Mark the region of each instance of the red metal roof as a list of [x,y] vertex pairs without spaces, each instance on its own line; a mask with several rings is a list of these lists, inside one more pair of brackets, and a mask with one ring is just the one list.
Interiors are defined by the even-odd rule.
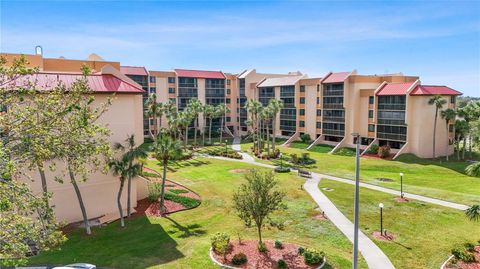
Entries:
[[410,95],[457,95],[461,95],[462,93],[455,90],[446,86],[423,85],[422,85],[418,85],[411,91]]
[[202,78],[222,79],[226,78],[222,71],[212,71],[194,70],[178,69],[173,70],[176,72],[177,76],[182,77]]
[[[96,93],[144,93],[143,89],[120,79],[120,78],[110,74],[94,74],[87,76],[87,81],[90,88]],[[32,82],[41,90],[49,90],[55,88],[59,83],[63,83],[66,87],[70,86],[78,79],[82,78],[83,74],[73,73],[38,73],[32,75],[24,76],[16,79],[13,84],[18,86],[23,85],[28,82]]]
[[322,81],[322,83],[339,83],[344,82],[344,80],[352,73],[350,72],[341,72],[333,73],[331,72],[325,76]]
[[120,66],[120,72],[126,75],[133,75],[148,76],[148,73],[145,67],[126,66]]
[[386,83],[377,91],[376,95],[382,96],[389,95],[404,95],[406,94],[408,89],[412,86],[413,82],[409,82],[407,83]]

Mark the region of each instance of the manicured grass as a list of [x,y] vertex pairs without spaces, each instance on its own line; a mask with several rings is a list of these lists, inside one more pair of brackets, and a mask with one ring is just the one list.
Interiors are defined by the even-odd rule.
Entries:
[[[395,202],[394,196],[377,191],[361,188],[360,193],[360,229],[372,239],[371,232],[380,230],[379,203],[384,203],[384,228],[389,233],[393,233],[397,238],[392,242],[379,241],[374,239],[375,243],[385,252],[397,268],[438,268],[450,254],[450,250],[467,242],[475,242],[480,239],[480,224],[468,220],[462,211],[446,208],[412,200],[406,203]],[[319,186],[322,191],[349,219],[353,221],[353,208],[354,186],[325,179],[321,179]],[[325,187],[333,189],[333,191],[323,191]]]
[[[431,160],[421,159],[409,154],[405,154],[395,161],[361,158],[361,169],[360,176],[362,181],[377,185],[399,190],[400,188],[400,180],[399,173],[404,172],[404,191],[470,205],[480,203],[480,178],[470,177],[464,174],[464,169],[470,163],[463,161],[458,161],[453,157],[448,163],[444,160]],[[344,156],[333,154],[328,154],[324,152],[325,146],[315,146],[309,150],[304,150],[307,146],[300,148],[302,144],[298,142],[292,144],[296,147],[278,147],[285,156],[294,153],[300,156],[304,152],[309,152],[311,158],[317,160],[317,163],[308,167],[309,170],[317,172],[349,179],[354,179],[355,173],[355,156]],[[247,151],[251,144],[242,144],[242,150]],[[257,160],[260,162],[278,164],[278,161]],[[378,178],[388,178],[392,180],[391,182],[378,181]]]
[[165,199],[168,200],[181,204],[186,208],[192,208],[197,206],[201,203],[200,202],[199,200],[184,196],[179,195],[173,192],[169,192],[165,193]]
[[[239,234],[243,239],[256,237],[256,228],[246,228],[232,209],[232,194],[243,181],[243,174],[231,170],[236,169],[248,169],[253,167],[243,163],[203,158],[193,160],[178,162],[170,167],[167,177],[192,189],[202,197],[202,204],[195,209],[176,213],[167,218],[149,217],[139,217],[128,221],[125,229],[120,228],[118,222],[99,228],[93,228],[93,236],[83,236],[83,230],[77,230],[68,236],[68,240],[61,250],[48,252],[31,258],[31,264],[53,264],[79,262],[88,262],[104,267],[125,269],[147,268],[216,268],[208,257],[211,236],[218,231],[228,232],[233,240],[237,240]],[[300,188],[304,181],[290,172],[289,174],[277,174],[279,188],[287,192],[286,203],[288,209],[274,215],[272,220],[285,222],[285,229],[264,229],[264,239],[287,241],[309,247],[314,247],[327,253],[328,263],[332,266],[327,268],[351,268],[351,244],[331,222],[317,220],[312,217],[318,213],[315,209],[316,205],[307,193]],[[148,166],[161,172],[158,162],[148,160]],[[367,268],[365,263],[362,259],[361,268]]]

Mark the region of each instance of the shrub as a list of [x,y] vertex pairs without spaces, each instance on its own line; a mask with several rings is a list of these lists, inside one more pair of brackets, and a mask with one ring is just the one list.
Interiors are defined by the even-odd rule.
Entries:
[[280,167],[281,166],[277,167],[273,170],[277,173],[286,173],[290,172],[290,168],[288,167],[284,167],[286,166]]
[[283,247],[283,245],[281,241],[279,240],[275,240],[274,244],[275,248],[280,249],[284,248]]
[[473,252],[475,249],[475,245],[471,243],[465,243],[464,246],[467,251]]
[[148,185],[148,200],[152,202],[154,202],[158,201],[161,195],[162,184],[158,182],[154,182]]
[[374,144],[369,148],[368,153],[373,154],[378,154],[379,146],[376,144]]
[[211,237],[211,245],[213,250],[218,253],[223,254],[228,250],[230,242],[230,237],[228,234],[224,233],[217,232],[214,236]]
[[259,242],[257,247],[258,247],[259,252],[263,252],[262,253],[267,251],[267,248],[265,243],[263,242]]
[[303,253],[305,263],[308,264],[312,265],[321,263],[325,255],[324,252],[311,248],[307,248],[306,250],[305,248],[304,255]]
[[280,269],[284,269],[288,268],[288,266],[286,262],[284,261],[286,260],[280,259],[277,262],[277,267]]
[[475,256],[471,253],[468,252],[464,249],[459,248],[455,248],[454,250],[453,248],[451,252],[455,259],[460,260],[467,263],[474,262],[475,262]]
[[345,148],[340,148],[335,154],[335,155],[344,156],[355,156],[356,154],[356,149],[349,148],[343,147]]
[[188,193],[189,191],[185,189],[170,189],[169,191],[175,194]]
[[296,164],[297,164],[299,160],[298,159],[298,155],[296,154],[291,154],[291,160],[290,158],[291,163]]
[[309,134],[302,134],[300,137],[301,141],[304,143],[306,143],[311,142],[311,138]]
[[377,153],[380,158],[387,158],[390,154],[390,146],[386,145],[384,146],[382,146],[378,148],[378,153]]
[[247,256],[243,253],[238,253],[234,255],[232,259],[232,263],[235,265],[241,265],[246,263],[247,261]]
[[298,253],[299,255],[303,255],[305,251],[305,248],[301,247],[298,248]]
[[168,192],[166,193],[165,194],[165,200],[168,200],[181,204],[186,208],[193,208],[199,205],[200,203],[200,201],[196,199],[190,197],[178,195],[174,193]]

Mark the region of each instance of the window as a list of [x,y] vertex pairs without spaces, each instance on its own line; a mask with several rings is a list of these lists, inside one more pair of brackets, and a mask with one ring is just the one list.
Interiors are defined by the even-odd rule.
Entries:
[[156,81],[156,77],[154,76],[150,76],[150,81],[151,83],[155,83]]
[[156,87],[150,87],[150,93],[152,94],[156,93]]
[[305,127],[305,122],[304,121],[300,121],[299,124],[300,127]]
[[450,102],[451,104],[455,104],[456,100],[456,96],[451,96],[450,98]]
[[169,88],[168,92],[170,93],[168,94],[174,94],[175,92],[175,88]]
[[369,96],[369,104],[374,104],[374,96]]
[[320,104],[320,99],[321,98],[317,97],[317,104]]
[[301,97],[300,100],[300,104],[305,104],[305,97]]
[[231,117],[226,117],[226,121],[229,122],[231,122]]
[[320,86],[321,85],[317,84],[317,92],[321,91],[320,90]]
[[370,118],[374,118],[374,111],[373,110],[369,110],[368,113],[368,117]]
[[321,116],[322,114],[322,112],[319,108],[316,112],[317,117],[318,116]]
[[231,99],[230,98],[226,98],[226,103],[229,104],[231,103]]
[[305,109],[300,109],[300,112],[299,112],[301,116],[304,116],[305,114]]
[[150,119],[150,125],[154,125],[155,123],[154,119]]
[[300,92],[305,92],[305,85],[301,85],[300,88]]
[[320,122],[316,122],[316,127],[317,129],[321,129],[322,123]]
[[227,94],[231,94],[231,89],[228,88],[227,90]]
[[231,85],[231,80],[229,79],[227,79],[227,83],[225,84],[230,85]]
[[368,132],[375,132],[375,125],[373,124],[369,124],[368,127]]
[[175,83],[175,77],[168,77],[168,83]]
[[449,124],[449,132],[453,132],[453,129],[454,125],[453,124]]

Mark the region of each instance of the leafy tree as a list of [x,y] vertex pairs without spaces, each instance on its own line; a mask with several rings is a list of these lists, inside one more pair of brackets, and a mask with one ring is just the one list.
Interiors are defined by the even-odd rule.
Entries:
[[480,162],[475,162],[466,167],[465,171],[467,175],[475,177],[480,177]]
[[[135,140],[135,136],[133,135],[128,136],[126,140],[124,145],[120,143],[114,143],[114,149],[122,151],[125,154],[122,156],[128,160],[128,166],[127,170],[133,171],[135,166],[134,162],[138,161],[147,157],[147,152],[144,148],[140,146],[136,146]],[[127,186],[127,217],[130,217],[131,213],[131,185],[132,179],[138,175],[143,169],[143,165],[140,165],[139,173],[129,173],[127,177],[128,181]]]
[[272,115],[272,130],[273,128],[272,137],[272,149],[275,153],[275,149],[276,143],[275,144],[276,131],[276,120],[278,116],[279,113],[283,107],[283,100],[271,99],[268,106],[271,111]]
[[145,104],[146,109],[145,116],[149,118],[153,118],[154,122],[154,127],[155,133],[154,135],[149,127],[149,133],[152,139],[155,140],[159,130],[159,126],[161,126],[161,119],[163,115],[165,109],[162,103],[157,102],[157,98],[156,94],[151,94],[146,101]]
[[[119,176],[120,181],[120,185],[119,190],[117,196],[117,204],[119,211],[121,224],[121,228],[125,226],[122,206],[121,202],[121,198],[124,186],[125,181],[139,175],[141,171],[141,165],[137,163],[138,164],[132,164],[128,154],[124,154],[121,158],[117,159],[113,159],[109,162],[109,166],[114,176]],[[126,213],[129,215],[130,212]]]
[[[445,110],[442,110],[441,113],[441,117],[445,120],[446,124],[446,135],[447,141],[446,154],[446,159],[448,162],[449,158],[449,147],[450,143],[449,136],[449,126],[452,120],[453,121],[454,120],[456,116],[456,111],[453,109],[449,108]],[[455,133],[455,130],[452,132]]]
[[480,204],[476,204],[478,205],[473,205],[466,210],[465,209],[465,214],[468,219],[472,221],[480,221]]
[[435,107],[434,127],[433,132],[433,157],[435,160],[436,156],[435,148],[436,146],[436,130],[438,115],[439,110],[441,110],[446,103],[447,101],[440,95],[435,95],[429,99],[428,104],[430,105],[434,105]]
[[157,140],[153,143],[152,148],[155,154],[155,157],[161,162],[163,166],[162,187],[160,201],[160,209],[162,214],[165,212],[164,203],[165,192],[166,176],[168,162],[181,154],[181,147],[179,143],[169,135],[165,132],[161,132]]
[[233,196],[234,207],[236,210],[238,215],[244,222],[247,227],[251,226],[252,222],[256,224],[259,240],[259,244],[262,244],[262,229],[264,226],[266,218],[272,213],[280,209],[284,208],[283,201],[286,193],[276,190],[278,183],[275,179],[273,172],[262,172],[253,168],[250,172],[245,175],[246,183],[242,184],[237,192]]
[[473,140],[476,135],[478,138],[478,134],[474,132],[475,121],[479,121],[480,115],[480,102],[476,101],[478,102],[471,102],[466,105],[465,106],[458,109],[458,112],[459,116],[463,118],[467,124],[467,134],[464,141],[464,150],[465,152],[466,142],[466,141],[468,137],[469,145],[469,154],[471,159],[473,157],[472,152],[472,150]]

